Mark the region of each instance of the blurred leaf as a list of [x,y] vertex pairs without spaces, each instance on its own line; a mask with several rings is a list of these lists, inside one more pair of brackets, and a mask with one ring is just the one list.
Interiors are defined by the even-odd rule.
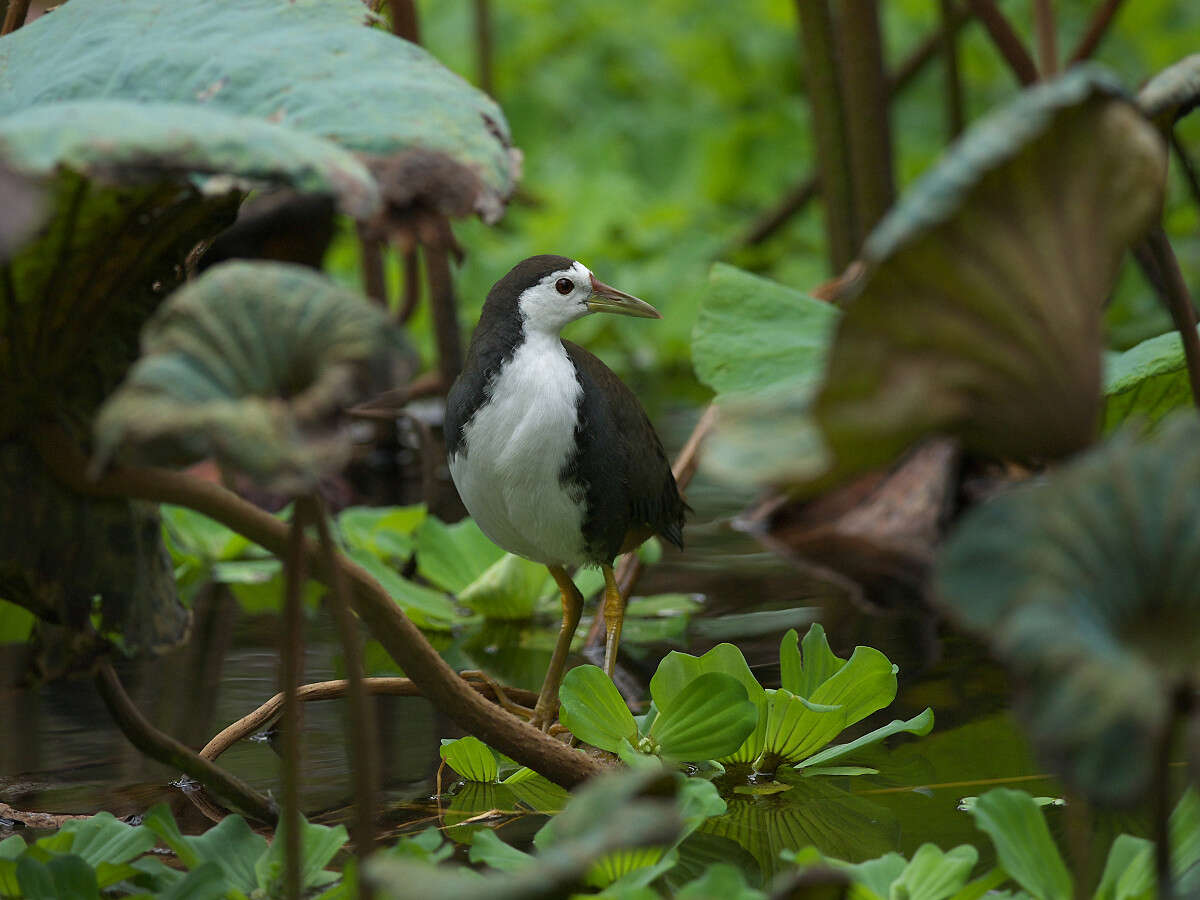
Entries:
[[159,508],[166,531],[177,547],[198,557],[208,564],[236,559],[253,546],[249,540],[220,523],[200,513],[185,507],[162,503]]
[[393,600],[419,628],[446,631],[463,620],[448,597],[442,592],[420,585],[401,576],[368,551],[359,549],[351,549],[347,555],[372,575],[385,589]]
[[546,567],[507,552],[458,593],[458,602],[490,619],[520,620],[531,618],[539,599],[552,589],[552,579]]
[[560,722],[580,740],[601,749],[616,752],[623,740],[637,743],[637,727],[630,710],[612,682],[600,668],[590,665],[583,665],[571,669],[564,678],[559,690],[560,708]]
[[221,464],[248,474],[266,488],[289,494],[313,490],[320,478],[343,467],[353,445],[342,411],[374,383],[385,379],[388,358],[401,340],[377,306],[304,267],[275,263],[234,261],[215,266],[171,296],[142,331],[143,356],[101,410],[95,424],[97,467],[117,455],[139,463],[183,465],[211,456]]
[[[305,892],[314,887],[326,884],[336,876],[323,870],[348,840],[346,828],[341,825],[330,827],[309,822],[301,815],[300,881],[301,891]],[[269,848],[256,862],[254,868],[258,887],[271,896],[281,896],[284,868],[284,849],[286,845],[286,822],[281,819]]]
[[978,852],[971,845],[961,845],[944,852],[932,844],[926,843],[919,847],[897,881],[892,883],[891,890],[897,894],[916,900],[943,900],[952,896],[965,885],[978,859]]
[[166,804],[160,803],[151,808],[143,820],[143,825],[157,836],[176,854],[187,869],[196,869],[205,864],[213,864],[219,867],[227,889],[236,889],[248,894],[255,890],[259,885],[256,869],[258,862],[269,852],[266,839],[252,831],[240,815],[229,815],[200,836],[185,836],[181,834]]
[[[840,321],[814,411],[834,460],[832,475],[840,477],[887,464],[924,435],[953,433],[972,450],[1018,460],[1059,458],[1085,447],[1094,439],[1100,395],[1100,313],[1126,249],[1157,219],[1162,205],[1166,154],[1161,138],[1105,71],[1084,65],[1030,89],[975,125],[875,228],[863,250],[866,269]],[[1093,215],[1098,207],[1113,214]]]
[[481,863],[493,869],[504,872],[515,872],[536,865],[536,858],[506,843],[492,830],[484,829],[475,833],[472,837],[469,859],[473,863]]
[[[211,578],[213,582],[226,585],[242,610],[250,615],[276,613],[282,609],[285,587],[283,566],[279,559],[238,560],[214,564],[211,569]],[[310,611],[317,609],[327,590],[325,585],[312,579],[306,579],[301,596],[303,606]]]
[[766,900],[767,895],[762,892],[747,885],[744,874],[735,866],[725,863],[716,863],[706,869],[702,876],[692,881],[674,894],[676,900],[707,900],[719,897],[723,900]]
[[1104,431],[1109,432],[1131,419],[1143,419],[1148,425],[1157,422],[1176,409],[1187,407],[1193,404],[1181,339],[1178,331],[1171,331],[1143,341],[1130,349],[1109,359],[1105,375]]
[[1200,598],[1193,575],[1200,563],[1200,423],[1191,411],[1172,417],[1140,444],[1128,432],[1113,436],[1099,449],[1053,472],[1041,482],[1017,488],[969,512],[942,551],[935,582],[937,594],[963,624],[984,635],[1022,687],[1019,709],[1043,758],[1060,775],[1103,803],[1131,802],[1145,795],[1176,685],[1192,683],[1200,653]]
[[0,164],[0,194],[6,198],[5,206],[0,212],[0,262],[7,260],[31,235],[43,218],[44,208],[41,192],[33,179],[20,175],[7,166]]
[[424,504],[402,507],[371,507],[357,506],[344,509],[337,515],[337,526],[343,539],[350,547],[368,550],[384,562],[392,566],[402,566],[415,550],[414,533],[426,517],[426,508]]
[[1050,834],[1040,809],[1025,792],[1000,787],[980,796],[971,812],[979,828],[987,833],[996,849],[998,863],[1017,883],[1041,900],[1071,900],[1073,893],[1072,879]]
[[17,860],[16,873],[22,894],[28,900],[61,900],[68,897],[72,900],[100,900],[100,894],[94,869],[78,856],[70,854],[53,857],[44,864],[26,855]]
[[155,835],[143,826],[134,827],[118,820],[108,812],[100,812],[88,818],[69,820],[62,825],[60,832],[73,834],[71,852],[80,857],[93,868],[105,862],[115,865],[127,862],[139,856],[154,846],[156,842]]
[[488,783],[497,782],[499,771],[496,755],[489,747],[477,738],[468,735],[462,738],[442,742],[439,752],[442,760],[462,778],[469,781]]
[[454,525],[448,525],[429,515],[421,524],[416,533],[417,569],[421,576],[440,588],[457,595],[463,591],[506,554],[486,537],[472,519],[465,519]]
[[747,696],[747,690],[736,677],[720,672],[707,672],[700,675],[666,700],[654,697],[659,713],[647,735],[657,747],[657,752],[665,758],[692,761],[719,758],[735,752],[754,731],[758,721],[758,708]]
[[0,600],[0,644],[18,644],[26,642],[32,633],[34,618],[33,614],[22,607],[4,600]]

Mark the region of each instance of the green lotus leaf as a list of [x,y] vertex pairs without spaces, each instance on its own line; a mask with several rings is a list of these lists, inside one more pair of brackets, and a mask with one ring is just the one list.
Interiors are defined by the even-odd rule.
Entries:
[[693,358],[698,378],[716,391],[720,414],[716,430],[706,444],[703,465],[726,481],[758,483],[801,480],[820,472],[826,463],[822,440],[807,408],[823,372],[827,348],[840,313],[837,308],[779,284],[723,264],[715,264],[710,272],[708,288],[693,335]]
[[1147,116],[1167,130],[1179,119],[1200,104],[1200,54],[1192,54],[1160,72],[1147,82],[1138,93],[1138,103]]
[[1159,134],[1105,71],[1085,65],[1029,89],[972,128],[876,227],[864,246],[865,269],[844,306],[814,411],[834,461],[827,481],[885,465],[929,433],[953,434],[977,452],[1014,459],[1061,458],[1087,446],[1095,438],[1100,397],[1101,311],[1125,251],[1158,218],[1165,184],[1166,148]]
[[617,752],[623,740],[637,744],[637,726],[628,707],[613,683],[600,668],[589,664],[572,668],[564,678],[559,690],[560,708],[560,721],[581,741],[611,752]]
[[1073,893],[1072,879],[1050,834],[1041,810],[1027,793],[1000,787],[980,796],[970,811],[978,827],[987,833],[996,849],[998,863],[1012,878],[1033,896],[1047,900],[1071,900]]
[[647,735],[660,755],[667,758],[694,761],[718,758],[736,752],[755,729],[759,718],[757,706],[748,698],[746,689],[736,677],[720,672],[708,672],[698,676],[663,704],[654,698],[659,711]]
[[1153,424],[1175,410],[1190,407],[1193,403],[1180,334],[1174,330],[1141,342],[1123,353],[1111,355],[1107,361],[1104,390],[1105,399],[1103,427],[1105,432],[1110,432],[1127,421],[1139,419],[1148,424]]
[[1024,687],[1019,708],[1043,757],[1057,772],[1102,803],[1131,802],[1143,796],[1151,771],[1154,752],[1169,719],[1172,693],[1200,678],[1200,590],[1195,575],[1200,562],[1200,423],[1190,411],[1166,420],[1152,436],[1138,444],[1130,433],[1118,433],[1102,447],[1035,484],[1019,488],[971,511],[943,550],[936,575],[936,592],[955,617],[987,638]]
[[498,761],[494,751],[477,738],[469,735],[460,739],[443,741],[439,750],[440,758],[464,780],[483,783],[492,783],[497,781],[499,773]]
[[[97,168],[118,168],[132,158],[138,168],[227,173],[242,177],[295,180],[297,169],[257,155],[269,145],[299,157],[319,148],[332,160],[338,146],[369,157],[385,197],[398,206],[425,191],[444,212],[479,212],[490,220],[498,217],[514,183],[517,166],[502,113],[492,100],[437,63],[425,50],[376,29],[364,28],[364,11],[358,0],[295,3],[284,0],[245,0],[214,18],[201,8],[183,8],[166,0],[130,0],[115,8],[101,0],[72,0],[76,4],[39,19],[0,42],[0,67],[6,74],[6,92],[0,99],[0,135],[12,134],[27,147],[25,160],[49,168],[83,154]],[[56,124],[36,147],[5,119],[32,109]],[[102,158],[103,148],[88,149],[109,133],[147,137],[142,156],[116,145],[112,161]],[[343,154],[327,180],[338,194],[362,176]],[[128,101],[107,127],[85,104]],[[404,165],[424,153],[424,175]],[[220,124],[218,116],[250,118],[258,122]],[[134,120],[133,104],[144,106],[146,121]],[[50,146],[74,149],[54,158]],[[208,157],[223,154],[232,162],[222,165]],[[87,126],[103,129],[93,141]],[[291,138],[271,140],[271,129]]]
[[277,263],[228,262],[214,267],[169,298],[143,331],[143,357],[99,413],[95,425],[95,454],[98,467],[116,455],[140,463],[179,465],[210,457],[276,491],[293,494],[311,490],[320,478],[343,467],[354,447],[341,411],[386,376],[390,357],[402,344],[380,309],[307,268]]

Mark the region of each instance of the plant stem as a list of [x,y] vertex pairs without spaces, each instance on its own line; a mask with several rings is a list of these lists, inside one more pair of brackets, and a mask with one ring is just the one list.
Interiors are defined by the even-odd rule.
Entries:
[[439,358],[439,372],[447,388],[454,382],[462,368],[463,350],[448,250],[440,241],[437,245],[424,244],[425,269],[430,291],[430,304]]
[[264,822],[274,823],[278,813],[268,799],[211,761],[198,755],[180,742],[156,728],[144,717],[125,691],[109,660],[100,660],[94,678],[96,688],[117,725],[135,747],[151,758],[168,765],[194,779],[224,801]]
[[494,64],[491,6],[489,0],[474,0],[473,4],[477,65],[477,80],[479,88],[491,96],[495,97],[493,76]]
[[967,0],[974,13],[983,23],[998,51],[1021,85],[1026,86],[1033,84],[1038,80],[1038,72],[1036,66],[1026,50],[1019,37],[995,4],[994,0]]
[[281,724],[283,748],[282,783],[282,812],[281,829],[284,834],[284,900],[299,900],[301,889],[301,821],[300,798],[301,740],[301,708],[297,692],[303,673],[302,593],[306,581],[305,526],[317,516],[312,497],[302,496],[296,500],[284,558],[285,591],[281,643],[280,691],[284,694],[283,712]]
[[[353,777],[355,796],[355,827],[352,835],[360,863],[373,852],[375,837],[375,794],[379,785],[379,770],[376,721],[374,706],[366,691],[361,639],[357,620],[351,610],[345,574],[338,560],[339,553],[331,535],[326,512],[319,498],[315,498],[317,507],[316,521],[325,567],[331,574],[332,607],[343,649],[348,685],[348,700],[350,727],[349,743],[353,762]],[[369,900],[370,889],[366,879],[358,879],[358,900]]]
[[401,324],[406,324],[416,310],[420,297],[420,271],[418,254],[415,247],[404,250],[403,273],[403,291],[400,305],[397,311],[396,320]]
[[1155,855],[1157,886],[1157,897],[1161,900],[1172,900],[1175,896],[1171,858],[1170,821],[1172,807],[1169,775],[1171,751],[1180,725],[1192,705],[1190,690],[1181,684],[1172,693],[1168,715],[1157,749],[1152,787],[1152,794],[1155,840]]
[[835,51],[835,35],[832,17],[827,0],[796,0],[804,59],[808,98],[811,110],[825,212],[830,266],[833,273],[841,272],[852,260],[857,250],[854,214],[854,191],[838,61]]
[[419,22],[415,5],[415,0],[388,0],[392,16],[392,29],[394,34],[415,44],[420,44],[420,37]]
[[[359,617],[430,701],[463,728],[496,749],[569,789],[604,770],[600,763],[550,737],[483,698],[449,666],[375,579],[359,566],[342,556],[338,561],[352,587],[351,600]],[[87,476],[88,462],[73,439],[60,427],[46,424],[30,429],[30,438],[53,476],[82,495],[124,497],[186,506],[223,524],[280,557],[285,554],[289,531],[287,525],[218,485],[166,469],[152,468],[116,468],[94,481]],[[314,576],[328,585],[331,576],[312,541],[304,541],[308,562]]]
[[9,34],[22,27],[26,20],[31,0],[10,0],[4,16],[3,25],[0,29],[0,36]]
[[1181,172],[1192,196],[1194,202],[1200,205],[1200,178],[1197,174],[1196,169],[1187,150],[1180,141],[1176,132],[1172,129],[1170,137],[1170,143]]
[[878,0],[841,0],[835,24],[838,43],[841,80],[841,96],[854,198],[854,215],[853,254],[856,255],[866,236],[893,203],[895,194],[892,143],[889,113],[889,92],[884,64]]
[[1107,32],[1112,22],[1122,5],[1123,0],[1104,0],[1093,16],[1083,36],[1068,57],[1068,65],[1076,64],[1090,58]]
[[367,228],[360,223],[357,228],[359,241],[363,289],[364,294],[381,305],[385,310],[389,308],[384,267],[383,242],[370,235]]
[[940,0],[942,27],[940,31],[942,55],[945,74],[945,88],[946,120],[949,138],[953,140],[961,134],[965,126],[964,95],[959,65],[957,31],[952,24],[958,7],[954,0]]
[[1048,79],[1057,74],[1059,68],[1056,37],[1056,19],[1054,9],[1054,0],[1034,0],[1033,12],[1039,63],[1043,79]]
[[1200,335],[1197,331],[1197,319],[1195,310],[1171,245],[1160,223],[1155,226],[1139,246],[1135,248],[1135,255],[1153,283],[1157,281],[1156,286],[1171,315],[1174,324],[1181,336],[1193,399],[1196,406],[1200,407]]

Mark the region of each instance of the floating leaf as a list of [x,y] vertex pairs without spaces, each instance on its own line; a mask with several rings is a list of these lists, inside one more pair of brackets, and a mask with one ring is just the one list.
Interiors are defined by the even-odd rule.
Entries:
[[1174,410],[1191,406],[1193,402],[1180,333],[1174,330],[1143,341],[1125,352],[1109,357],[1105,375],[1104,431],[1109,432],[1130,419],[1139,419],[1149,424],[1159,421]]
[[1200,599],[1194,575],[1200,562],[1200,421],[1190,411],[1170,419],[1142,444],[1120,433],[1099,449],[1048,476],[1043,482],[1018,488],[970,512],[944,548],[936,577],[937,594],[963,623],[984,635],[1024,688],[1019,710],[1028,724],[1035,744],[1055,771],[1103,803],[1131,802],[1144,796],[1158,743],[1171,713],[1170,698],[1180,685],[1195,685],[1200,654]]
[[495,753],[483,742],[471,735],[459,739],[443,741],[439,751],[441,758],[462,778],[468,781],[492,783],[497,780],[499,773],[498,761]]
[[1044,900],[1071,900],[1073,893],[1072,879],[1050,834],[1040,809],[1025,792],[1000,787],[980,796],[971,811],[979,828],[987,833],[995,847],[999,864],[1014,880],[1033,895]]
[[661,756],[668,758],[693,761],[719,758],[735,752],[754,731],[758,721],[758,708],[747,696],[746,688],[736,677],[720,672],[708,672],[700,675],[665,701],[654,698],[659,711],[647,735]]
[[538,602],[551,588],[552,579],[545,566],[517,556],[508,552],[494,563],[458,594],[458,602],[490,619],[526,620],[533,614]]
[[504,551],[487,538],[471,518],[465,519],[453,525],[448,525],[429,515],[416,532],[417,570],[427,580],[450,593],[457,594],[464,590],[492,565],[505,556]]
[[368,550],[386,564],[401,567],[411,555],[415,547],[414,533],[426,518],[426,507],[422,504],[403,507],[371,507],[357,506],[344,509],[337,515],[337,526],[344,540],[350,547]]
[[560,708],[560,720],[578,739],[601,749],[616,753],[623,739],[635,744],[637,740],[637,726],[623,698],[603,670],[590,664],[572,668],[564,678],[559,690]]
[[947,432],[986,454],[1017,459],[1062,458],[1088,445],[1095,436],[1100,395],[1100,315],[1124,252],[1158,217],[1164,192],[1166,152],[1159,134],[1104,71],[1084,65],[1029,90],[973,127],[877,226],[864,247],[865,270],[838,326],[823,387],[813,408],[834,460],[832,475],[840,477],[887,464],[924,435]]
[[399,346],[399,338],[377,306],[306,268],[278,263],[227,262],[211,269],[170,298],[143,330],[143,356],[100,412],[95,425],[97,463],[101,465],[117,453],[139,462],[180,465],[211,457],[282,493],[311,490],[323,475],[341,468],[353,449],[341,412],[375,380],[385,378],[389,354]]
[[846,718],[840,707],[815,704],[784,689],[767,692],[767,722],[762,749],[753,764],[756,771],[772,772],[783,762],[798,762],[808,757],[824,746],[847,726]]
[[347,555],[369,572],[384,588],[393,600],[419,628],[445,632],[463,621],[450,599],[443,593],[404,578],[367,550],[353,549]]

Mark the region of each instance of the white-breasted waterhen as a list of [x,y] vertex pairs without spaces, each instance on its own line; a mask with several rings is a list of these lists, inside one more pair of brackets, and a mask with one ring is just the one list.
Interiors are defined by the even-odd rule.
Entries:
[[448,394],[445,433],[451,475],[466,508],[489,539],[510,552],[546,565],[562,593],[563,623],[533,717],[536,724],[547,728],[555,718],[559,683],[584,601],[566,570],[579,565],[599,565],[605,580],[606,672],[613,673],[625,608],[612,569],[613,560],[656,533],[681,548],[685,509],[661,443],[640,403],[630,389],[594,355],[559,336],[563,326],[595,311],[661,319],[652,305],[598,281],[583,264],[561,256],[539,255],[520,262],[490,290],[470,344],[463,370]]

